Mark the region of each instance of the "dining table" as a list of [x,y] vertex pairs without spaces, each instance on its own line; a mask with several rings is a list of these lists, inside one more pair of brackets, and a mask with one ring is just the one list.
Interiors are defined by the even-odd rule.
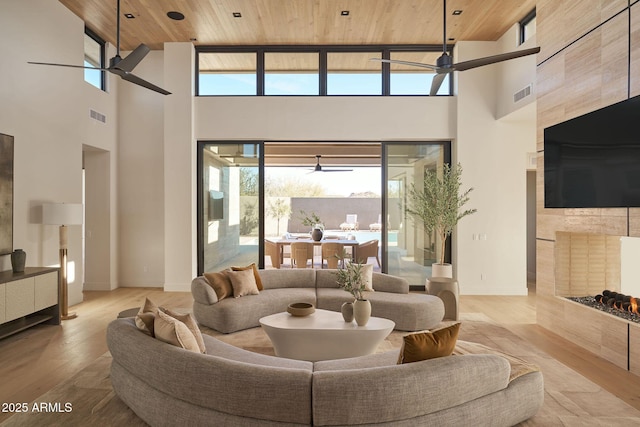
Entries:
[[347,247],[352,247],[352,259],[356,259],[355,256],[356,249],[359,243],[357,240],[351,239],[323,239],[319,241],[316,241],[312,239],[289,238],[285,239],[275,239],[267,238],[264,240],[268,240],[276,245],[279,256],[275,258],[272,266],[275,268],[280,268],[281,264],[280,260],[283,259],[284,251],[284,247],[296,242],[307,242],[312,243],[316,246],[320,246],[324,243],[339,243]]

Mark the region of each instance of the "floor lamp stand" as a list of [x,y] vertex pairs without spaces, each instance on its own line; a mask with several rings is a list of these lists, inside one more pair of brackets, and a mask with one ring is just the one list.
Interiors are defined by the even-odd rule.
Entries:
[[61,309],[61,320],[68,320],[76,318],[77,314],[74,312],[68,313],[68,292],[67,259],[67,227],[64,225],[60,225],[60,263],[59,286],[59,290]]

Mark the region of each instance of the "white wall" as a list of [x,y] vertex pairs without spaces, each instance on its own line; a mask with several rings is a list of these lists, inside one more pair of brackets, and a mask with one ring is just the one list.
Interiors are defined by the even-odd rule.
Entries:
[[[0,87],[0,132],[15,136],[14,171],[14,247],[24,249],[27,254],[26,266],[57,266],[59,262],[58,252],[59,246],[57,226],[42,225],[41,207],[44,202],[80,203],[82,199],[82,144],[106,147],[114,145],[114,123],[109,123],[97,132],[89,116],[88,106],[98,106],[102,113],[113,111],[113,99],[84,82],[82,70],[67,68],[30,65],[26,61],[34,61],[82,64],[84,23],[59,3],[46,0],[3,0],[0,18]],[[69,227],[69,248],[70,272],[75,277],[69,284],[69,301],[71,305],[82,300],[81,226]],[[1,256],[0,269],[5,270],[10,268],[9,256]]]
[[[118,114],[119,123],[118,132],[118,159],[117,178],[118,207],[117,211],[119,240],[117,257],[119,265],[118,278],[120,286],[127,287],[145,286],[160,287],[164,286],[165,214],[164,181],[165,177],[164,156],[164,100],[165,96],[134,84],[118,79],[119,91]],[[163,72],[164,54],[159,51],[151,51],[135,69],[136,75],[160,87],[164,85]]]
[[[535,109],[531,103],[528,109],[518,111],[496,121],[496,104],[501,83],[497,73],[501,63],[484,67],[457,73],[458,105],[458,135],[455,146],[456,159],[463,165],[463,188],[473,187],[468,208],[476,208],[478,212],[461,220],[458,225],[454,246],[454,261],[462,294],[497,294],[526,295],[526,166],[527,152],[535,151]],[[499,53],[495,42],[458,42],[457,47],[457,61],[466,60]]]

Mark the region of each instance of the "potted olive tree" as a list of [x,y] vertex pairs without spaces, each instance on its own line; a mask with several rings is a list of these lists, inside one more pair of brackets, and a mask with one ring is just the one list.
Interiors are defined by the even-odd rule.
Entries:
[[438,263],[432,265],[432,277],[452,277],[452,269],[450,264],[445,264],[445,250],[446,240],[460,219],[476,212],[476,209],[461,210],[463,206],[469,201],[469,194],[473,189],[473,187],[461,192],[461,180],[462,168],[459,162],[455,168],[451,168],[448,164],[444,164],[441,175],[434,169],[425,170],[423,183],[419,187],[412,183],[408,191],[408,198],[405,210],[413,219],[415,223],[423,225],[424,231],[430,235],[435,234],[439,238],[441,246]]

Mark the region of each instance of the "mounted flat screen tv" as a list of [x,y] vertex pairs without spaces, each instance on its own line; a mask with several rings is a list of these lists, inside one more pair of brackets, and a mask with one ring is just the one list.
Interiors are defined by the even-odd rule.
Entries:
[[593,112],[544,129],[544,199],[546,208],[597,208],[620,207],[640,207],[640,97],[634,97]]

